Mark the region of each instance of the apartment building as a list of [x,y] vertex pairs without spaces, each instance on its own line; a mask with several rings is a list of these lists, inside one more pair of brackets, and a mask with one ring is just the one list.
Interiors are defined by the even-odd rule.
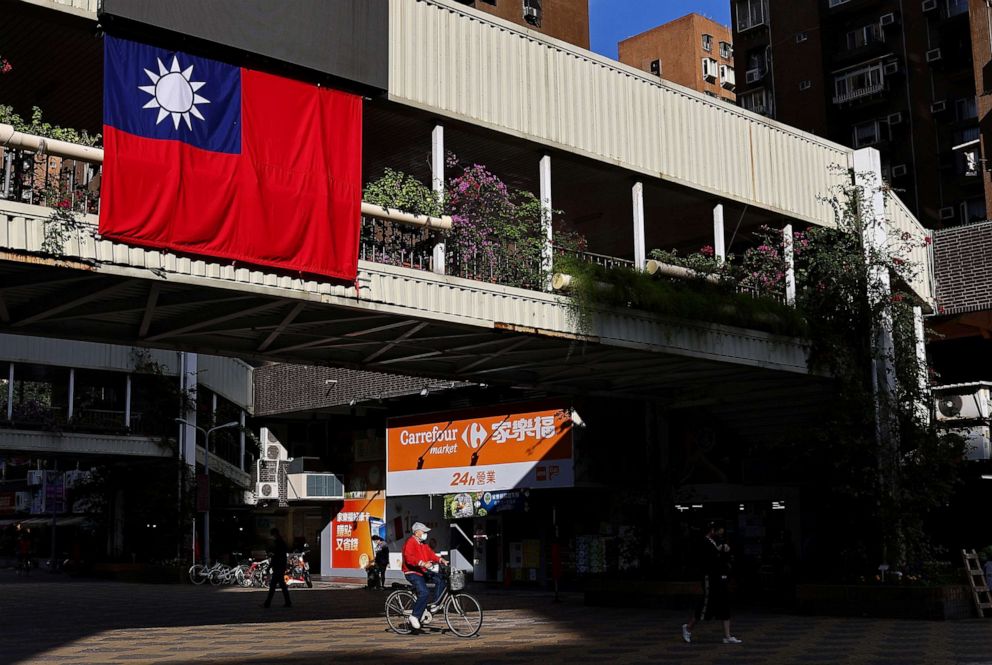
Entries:
[[697,13],[692,13],[621,41],[618,45],[620,61],[668,80],[714,97],[734,102],[736,98],[734,91],[736,84],[732,35],[730,28]]
[[[734,0],[733,7],[735,58],[740,77],[737,97],[739,106],[855,148],[875,147],[882,153],[882,175],[923,222],[936,228],[986,219],[987,201],[978,146],[979,120],[977,96],[983,94],[981,62],[988,63],[987,21],[986,2],[962,0],[929,0],[906,2],[891,0]],[[977,55],[984,39],[984,60]]]
[[588,49],[589,45],[589,19],[588,0],[457,0],[463,4],[551,37]]

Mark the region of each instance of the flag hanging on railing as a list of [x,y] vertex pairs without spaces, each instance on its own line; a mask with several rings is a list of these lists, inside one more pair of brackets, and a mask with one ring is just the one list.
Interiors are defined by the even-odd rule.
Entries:
[[132,244],[316,274],[352,281],[356,278],[361,196],[362,99],[358,96],[191,55],[108,36],[105,40],[104,125],[104,164],[100,219],[100,235]]

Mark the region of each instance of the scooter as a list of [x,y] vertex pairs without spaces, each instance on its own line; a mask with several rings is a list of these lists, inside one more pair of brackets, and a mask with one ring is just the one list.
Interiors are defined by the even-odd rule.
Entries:
[[309,565],[305,559],[308,549],[302,552],[288,554],[287,569],[285,575],[285,579],[288,586],[305,584],[307,588],[312,588],[313,585],[309,570]]

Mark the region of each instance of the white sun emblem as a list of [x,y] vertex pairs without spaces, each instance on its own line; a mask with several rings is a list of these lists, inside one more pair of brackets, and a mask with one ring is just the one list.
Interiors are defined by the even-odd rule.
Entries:
[[181,71],[177,57],[173,57],[171,68],[167,69],[160,58],[157,59],[159,71],[158,75],[147,69],[143,69],[153,84],[149,86],[138,86],[140,90],[152,95],[152,99],[147,102],[143,108],[159,108],[159,113],[156,122],[158,124],[171,115],[174,127],[178,130],[181,119],[185,121],[188,128],[192,130],[191,115],[201,120],[206,120],[195,105],[200,104],[210,104],[209,100],[197,94],[198,90],[204,86],[205,82],[191,80],[193,65]]

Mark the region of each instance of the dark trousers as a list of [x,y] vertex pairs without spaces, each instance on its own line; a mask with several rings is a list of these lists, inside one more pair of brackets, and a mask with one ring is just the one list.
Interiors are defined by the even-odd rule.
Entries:
[[435,585],[434,598],[435,604],[439,601],[445,589],[445,581],[442,576],[427,572],[423,576],[410,573],[406,573],[406,578],[414,588],[417,598],[412,611],[412,615],[418,618],[422,617],[424,612],[427,607],[429,598],[429,591],[426,582],[433,581]]
[[270,606],[277,586],[281,587],[284,599],[285,606],[291,606],[292,604],[285,578],[285,570],[280,570],[272,569],[268,594],[264,604],[266,607]]

